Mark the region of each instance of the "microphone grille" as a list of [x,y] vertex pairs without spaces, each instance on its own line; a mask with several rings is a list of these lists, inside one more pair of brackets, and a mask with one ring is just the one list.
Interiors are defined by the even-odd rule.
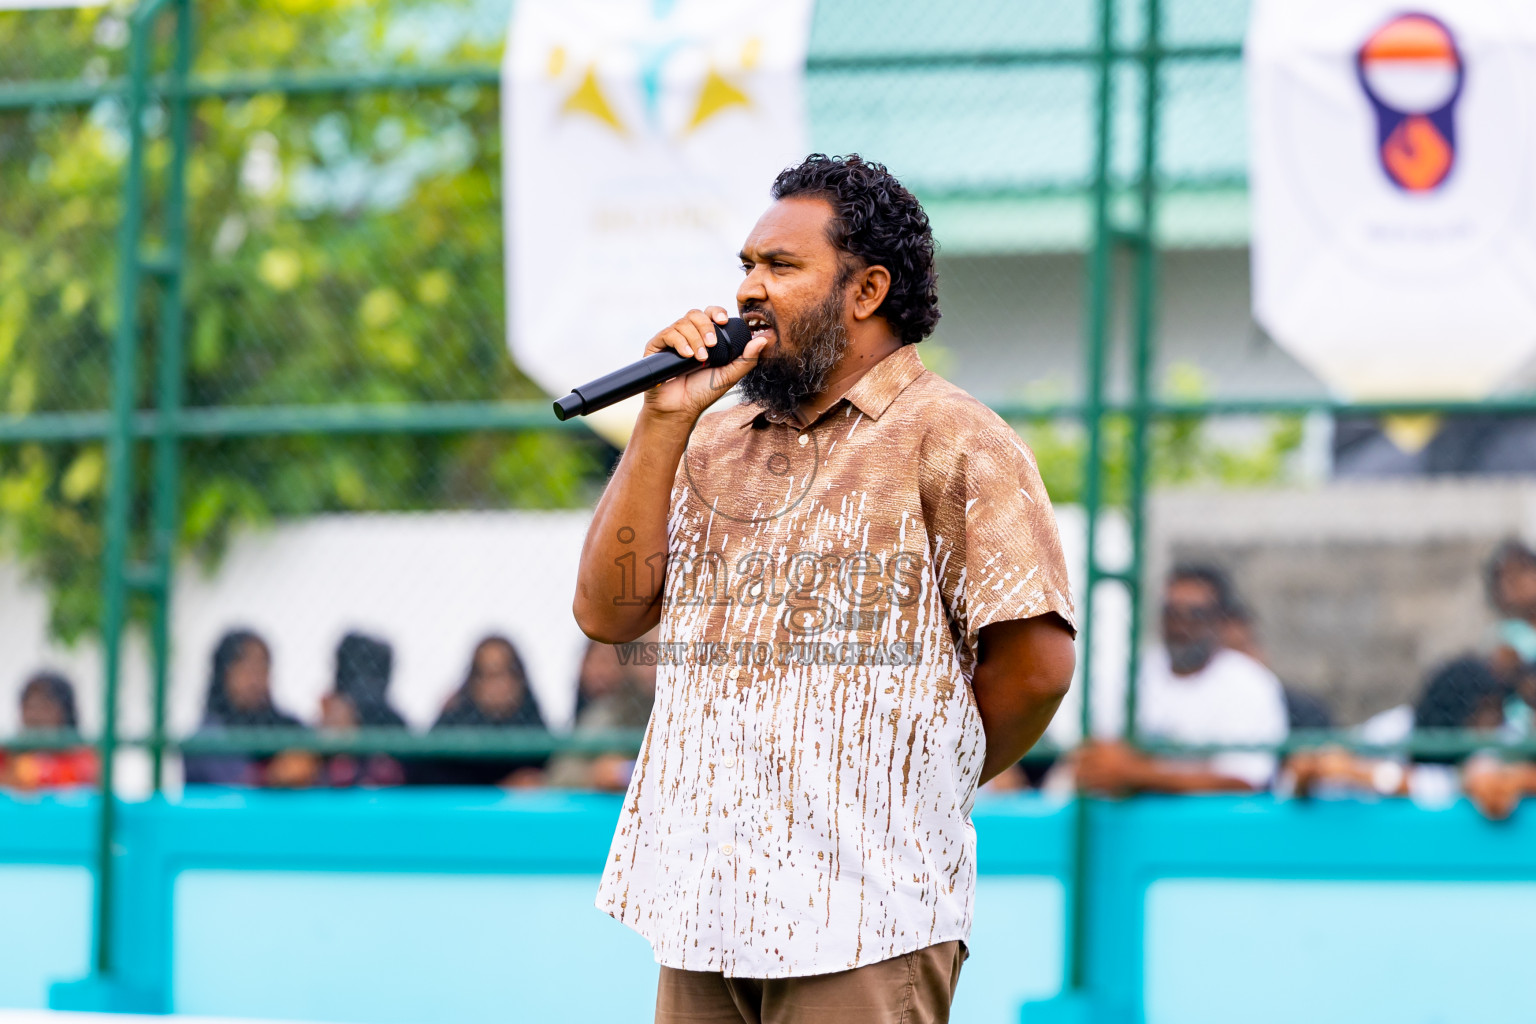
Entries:
[[741,318],[732,317],[723,325],[717,324],[715,328],[718,340],[716,345],[710,349],[708,363],[713,366],[722,366],[740,357],[751,338],[751,330]]

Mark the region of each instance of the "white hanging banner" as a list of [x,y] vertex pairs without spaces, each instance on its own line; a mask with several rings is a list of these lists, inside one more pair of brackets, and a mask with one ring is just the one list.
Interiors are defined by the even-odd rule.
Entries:
[[[739,248],[770,200],[768,191],[777,173],[806,155],[806,121],[803,84],[812,0],[517,0],[503,70],[504,199],[509,340],[515,361],[528,376],[554,396],[640,357],[646,339],[689,310],[715,304],[734,310]],[[640,401],[636,398],[588,419],[600,432],[620,443],[627,437]]]
[[1255,0],[1246,48],[1252,136],[1251,178],[1254,315],[1264,328],[1339,395],[1358,399],[1479,397],[1497,389],[1536,354],[1536,4],[1526,0],[1410,0],[1407,9],[1401,0]]

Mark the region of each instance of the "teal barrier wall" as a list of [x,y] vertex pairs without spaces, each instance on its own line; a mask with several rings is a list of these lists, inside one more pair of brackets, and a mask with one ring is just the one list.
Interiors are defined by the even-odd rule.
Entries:
[[[123,808],[121,950],[135,985],[160,993],[176,1012],[380,1024],[650,1020],[655,971],[646,943],[592,908],[595,885],[619,807],[616,797],[467,791],[279,794],[214,791]],[[1089,968],[1097,992],[1153,1024],[1392,1021],[1494,1023],[1530,1020],[1526,960],[1536,944],[1536,817],[1490,826],[1464,806],[1428,812],[1403,801],[1301,804],[1244,797],[1094,804]],[[1023,1002],[1052,996],[1060,985],[1071,813],[1032,796],[984,800],[976,810],[981,874],[975,930],[953,1018],[962,1024],[1013,1024]],[[0,800],[0,1007],[45,1006],[49,982],[82,976],[89,962],[91,800],[81,796]]]

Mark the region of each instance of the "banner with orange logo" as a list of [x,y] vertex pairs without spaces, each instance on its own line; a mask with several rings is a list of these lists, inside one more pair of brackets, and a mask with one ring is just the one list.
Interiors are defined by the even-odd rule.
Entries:
[[[770,200],[769,187],[779,171],[807,155],[803,82],[812,0],[517,0],[503,70],[503,159],[508,332],[514,359],[530,378],[554,396],[640,357],[646,339],[689,310],[715,304],[734,310],[741,243]],[[595,428],[619,443],[628,437],[638,398],[590,418]]]
[[1269,333],[1338,394],[1350,398],[1477,397],[1496,391],[1536,355],[1536,3],[1516,0],[1255,0],[1246,49],[1251,119],[1252,255],[1255,317]]

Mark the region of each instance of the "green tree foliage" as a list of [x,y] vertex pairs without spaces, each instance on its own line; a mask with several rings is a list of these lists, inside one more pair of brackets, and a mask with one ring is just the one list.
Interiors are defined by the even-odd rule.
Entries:
[[[194,407],[528,399],[541,393],[515,369],[506,351],[503,313],[499,106],[495,87],[459,85],[414,91],[200,100],[195,107],[193,156],[187,169],[186,402]],[[0,115],[0,415],[106,409],[125,136],[122,106],[110,97],[86,107],[56,105]],[[266,438],[189,442],[181,479],[182,546],[203,558],[215,557],[234,530],[282,518],[336,511],[575,506],[588,502],[605,453],[601,445],[564,435]],[[208,76],[306,69],[493,62],[499,35],[450,2],[413,7],[360,0],[198,0],[198,74]],[[92,628],[98,619],[105,461],[101,444],[52,443],[0,446],[0,542],[51,590],[53,631],[70,639]],[[0,13],[0,51],[8,54],[7,78],[99,82],[122,72],[127,32],[123,7]],[[163,211],[155,200],[170,156],[165,109],[149,112],[147,249],[163,243]],[[141,403],[152,407],[155,301],[146,287]],[[138,452],[139,480],[149,477],[148,450]]]

